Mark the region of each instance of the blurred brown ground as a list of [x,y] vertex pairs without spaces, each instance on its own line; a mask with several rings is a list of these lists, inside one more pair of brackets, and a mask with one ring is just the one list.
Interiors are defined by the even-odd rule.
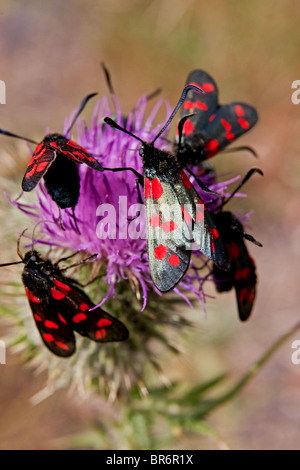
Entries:
[[[299,137],[300,107],[291,103],[292,81],[300,79],[299,60],[300,41],[299,22],[300,6],[297,1],[271,2],[252,1],[210,2],[167,0],[140,1],[134,0],[89,1],[73,0],[40,2],[36,0],[20,1],[2,0],[0,7],[0,79],[5,81],[7,88],[7,105],[0,105],[0,126],[37,140],[44,135],[45,129],[60,130],[65,117],[88,92],[108,92],[98,63],[103,60],[111,72],[116,92],[124,111],[130,110],[140,95],[161,86],[165,97],[175,104],[188,72],[194,68],[202,68],[212,74],[220,88],[221,102],[246,101],[258,108],[260,123],[238,143],[254,146],[259,155],[258,163],[249,154],[233,154],[214,158],[214,164],[220,172],[230,170],[243,174],[252,166],[260,166],[265,174],[264,178],[254,177],[247,185],[248,199],[238,204],[246,210],[256,209],[251,221],[253,235],[264,244],[264,248],[249,247],[257,263],[259,279],[258,296],[252,318],[245,324],[238,323],[234,293],[220,296],[209,303],[207,321],[199,308],[199,329],[185,356],[169,360],[170,377],[196,384],[226,370],[237,380],[277,337],[299,320],[300,202],[300,141]],[[300,366],[291,364],[291,341],[281,349],[238,399],[212,414],[208,421],[218,432],[230,449],[300,449]],[[84,407],[77,407],[64,391],[32,408],[28,399],[44,385],[43,375],[36,377],[19,362],[18,357],[9,355],[6,366],[0,364],[0,449],[44,449],[53,447],[54,439],[88,428],[88,418]],[[25,225],[3,196],[5,190],[12,198],[18,194],[20,181],[28,160],[23,145],[2,137],[0,148],[1,160],[0,183],[0,216],[1,262],[15,259],[15,233]],[[216,449],[223,446],[211,438],[178,439],[177,448]],[[0,280],[6,283],[20,274],[20,267],[0,270]]]

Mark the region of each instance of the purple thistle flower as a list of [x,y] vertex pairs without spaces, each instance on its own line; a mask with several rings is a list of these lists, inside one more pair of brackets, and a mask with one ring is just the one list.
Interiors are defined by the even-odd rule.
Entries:
[[[99,262],[105,265],[107,290],[100,304],[104,304],[109,297],[114,295],[116,284],[127,278],[135,288],[138,298],[143,298],[142,311],[146,306],[149,289],[155,290],[157,294],[162,295],[155,287],[151,279],[146,252],[146,218],[143,212],[139,218],[139,231],[145,235],[141,238],[134,239],[126,235],[131,223],[129,219],[136,215],[129,212],[131,206],[135,204],[136,213],[141,210],[136,185],[136,177],[131,171],[113,172],[97,172],[85,165],[78,165],[80,180],[80,195],[78,203],[75,208],[76,226],[71,209],[62,210],[62,221],[64,230],[60,227],[58,208],[47,192],[42,181],[36,190],[38,201],[34,206],[15,202],[16,206],[39,223],[42,236],[35,241],[73,251],[85,251],[92,254],[97,253]],[[166,117],[170,116],[171,107],[165,100],[159,99],[145,120],[145,112],[147,101],[146,95],[141,98],[134,109],[125,119],[122,115],[116,99],[113,95],[114,110],[112,114],[106,97],[96,103],[90,126],[82,119],[77,125],[78,136],[77,142],[100,161],[103,166],[108,168],[131,167],[141,174],[142,170],[142,160],[138,153],[139,142],[122,132],[117,132],[103,122],[103,117],[113,115],[116,121],[145,141],[151,141],[157,134],[162,124],[152,125],[158,111],[164,104],[166,108]],[[183,290],[195,294],[204,308],[205,296],[203,289],[203,279],[192,263],[191,270],[174,291],[181,296],[191,305]],[[219,197],[204,193],[194,180],[193,182],[200,195],[212,210],[220,203],[222,196],[226,195],[227,185],[236,179],[216,184],[214,172],[207,172],[199,177],[212,189],[220,193]],[[156,147],[169,151],[171,147],[165,134],[156,141]],[[99,205],[104,209],[110,206],[116,210],[108,213],[104,216],[99,211]],[[73,114],[65,121],[64,132],[68,128],[73,118]],[[195,257],[205,260],[196,250]],[[116,225],[116,234],[110,230]]]
[[[77,353],[65,366],[56,356],[49,359],[49,353],[41,344],[30,315],[24,323],[24,328],[19,325],[16,343],[25,347],[20,337],[27,337],[27,352],[33,359],[34,364],[40,362],[49,369],[49,376],[55,384],[53,388],[71,384],[84,388],[95,386],[115,397],[119,390],[129,389],[136,384],[142,391],[146,376],[145,371],[148,364],[160,371],[152,349],[153,340],[159,341],[174,352],[180,348],[168,339],[163,326],[180,329],[191,325],[178,310],[174,309],[173,301],[179,303],[180,297],[191,307],[193,300],[197,298],[205,313],[205,306],[208,296],[204,291],[204,285],[207,280],[213,281],[211,263],[198,251],[194,251],[189,270],[174,291],[177,296],[163,296],[155,287],[151,278],[147,257],[146,216],[141,207],[136,186],[136,175],[131,171],[109,172],[98,172],[83,164],[78,166],[80,181],[80,196],[75,209],[76,224],[71,208],[61,211],[62,227],[59,220],[59,209],[48,193],[42,179],[35,191],[37,199],[36,203],[13,202],[21,211],[38,224],[39,235],[34,235],[34,244],[48,245],[56,250],[97,254],[95,258],[80,269],[80,274],[88,272],[88,280],[101,272],[105,277],[92,285],[93,297],[108,312],[124,321],[130,332],[130,339],[122,344],[99,344],[79,338]],[[142,97],[127,117],[123,116],[116,98],[112,95],[113,107],[112,112],[106,97],[96,103],[90,126],[82,118],[77,124],[77,143],[94,156],[106,168],[131,167],[141,174],[143,163],[138,151],[140,143],[123,132],[117,132],[102,121],[105,116],[112,116],[119,124],[145,141],[152,141],[162,127],[162,123],[154,124],[161,106],[166,106],[166,118],[171,114],[171,108],[167,101],[160,99],[153,107],[149,115],[145,117],[147,97]],[[229,185],[240,177],[217,183],[215,172],[204,164],[202,173],[199,167],[191,168],[199,177],[202,183],[218,194],[208,193],[202,190],[195,179],[190,179],[210,211],[217,213],[223,198],[230,196]],[[173,145],[166,138],[167,131],[154,143],[158,148],[169,151]],[[131,227],[145,235],[134,238],[127,235]],[[64,132],[69,128],[75,112],[65,121]],[[141,214],[134,220],[136,213],[140,210]],[[133,205],[136,212],[129,213]]]

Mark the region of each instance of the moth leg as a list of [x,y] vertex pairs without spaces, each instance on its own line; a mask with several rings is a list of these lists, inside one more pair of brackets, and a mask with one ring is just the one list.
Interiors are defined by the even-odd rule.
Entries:
[[19,194],[15,200],[15,202],[19,200],[22,196],[24,192],[23,189],[20,194]]
[[72,207],[72,214],[76,229],[79,234],[81,233],[78,227],[77,221],[75,215],[75,207]]
[[198,270],[202,270],[203,269],[209,264],[210,260],[208,258],[201,266],[197,267],[192,260],[193,266],[190,266],[194,269],[198,271]]
[[258,158],[258,154],[257,153],[252,147],[248,146],[240,146],[236,147],[223,150],[223,153],[228,153],[240,151],[247,151],[251,153],[255,158]]
[[142,175],[137,171],[133,168],[129,167],[124,167],[122,168],[104,168],[104,170],[115,172],[124,171],[132,171],[143,186],[143,175]]
[[27,228],[22,231],[22,232],[19,236],[17,242],[17,253],[20,259],[23,261],[24,258],[20,250],[20,241],[22,237],[27,229]]
[[221,196],[220,195],[219,193],[209,189],[207,186],[205,186],[193,171],[187,168],[186,167],[186,171],[192,176],[193,176],[200,187],[204,192],[212,194],[217,196]]
[[254,173],[258,173],[263,176],[263,173],[261,169],[257,168],[251,168],[246,174],[242,181],[235,189],[227,199],[224,198],[223,202],[218,206],[217,210],[219,210],[226,204],[231,200],[238,191],[251,177]]
[[[80,265],[85,263],[87,260],[92,259],[97,256],[97,254],[93,254],[77,263],[75,263],[70,266],[63,267],[59,268],[60,271],[64,271],[69,269]],[[68,257],[62,258],[55,263],[54,262],[54,266],[56,266],[61,262],[69,259],[76,255],[78,253],[74,253]]]
[[104,277],[105,274],[101,274],[94,277],[86,283],[82,283],[76,279],[68,278],[68,281],[73,283],[81,287],[86,287],[94,282],[98,279]]
[[62,230],[65,231],[65,229],[62,223],[62,216],[60,207],[58,207],[59,213],[59,224]]
[[[138,178],[136,181],[136,187],[138,192],[138,196],[140,204],[140,206],[143,206],[144,204],[141,194],[139,185],[144,186]],[[140,216],[141,211],[139,210],[136,216],[131,219],[129,218],[127,218],[128,221],[132,221],[136,219],[136,218]]]

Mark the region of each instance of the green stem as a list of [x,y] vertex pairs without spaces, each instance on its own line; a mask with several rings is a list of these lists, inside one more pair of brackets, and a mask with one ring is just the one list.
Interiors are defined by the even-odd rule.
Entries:
[[204,415],[208,414],[212,410],[229,401],[235,397],[255,375],[259,372],[262,367],[273,355],[289,338],[293,336],[296,331],[300,328],[300,321],[290,329],[290,330],[281,336],[271,346],[256,363],[254,363],[250,369],[234,387],[219,398],[212,400],[208,403]]

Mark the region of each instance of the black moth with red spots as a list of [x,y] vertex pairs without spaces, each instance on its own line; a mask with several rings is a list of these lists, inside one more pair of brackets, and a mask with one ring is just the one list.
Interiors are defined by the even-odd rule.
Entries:
[[[256,284],[257,280],[255,263],[253,259],[249,254],[244,240],[245,236],[243,226],[231,212],[226,211],[213,215],[219,231],[225,243],[231,264],[231,269],[227,271],[220,270],[215,264],[213,267],[213,276],[217,291],[222,292],[228,291],[234,288],[236,293],[239,316],[242,321],[247,320],[251,314],[256,294]],[[260,245],[257,241],[256,244]]]
[[239,137],[251,129],[256,123],[258,119],[257,112],[253,107],[241,102],[234,102],[224,105],[219,105],[218,100],[218,89],[216,84],[212,77],[204,71],[200,70],[194,70],[189,75],[187,81],[187,85],[193,85],[201,87],[206,93],[201,95],[192,90],[189,91],[183,103],[180,118],[186,117],[179,143],[179,134],[177,133],[174,145],[174,149],[180,163],[184,167],[190,164],[197,164],[213,156],[222,150]]
[[[30,160],[25,174],[22,181],[22,187],[23,191],[28,192],[34,189],[43,176],[48,193],[61,209],[74,208],[78,202],[80,189],[80,182],[77,164],[83,163],[98,171],[103,171],[102,165],[82,147],[68,138],[60,134],[54,133],[46,136],[41,143],[38,144]],[[97,93],[93,93],[84,98],[70,126],[66,133],[67,136],[87,102]],[[34,143],[31,139],[27,139],[4,130],[0,128],[0,133],[25,140]]]
[[[147,220],[147,242],[148,260],[152,279],[156,287],[162,292],[166,292],[174,288],[187,271],[190,262],[192,243],[196,243],[201,252],[211,259],[222,269],[229,269],[230,265],[225,247],[211,215],[206,209],[195,189],[182,169],[175,155],[171,153],[155,148],[154,143],[167,127],[184,99],[188,90],[193,89],[195,93],[203,91],[197,86],[190,85],[185,88],[179,101],[167,122],[152,142],[146,142],[120,126],[111,119],[107,117],[103,120],[112,127],[127,133],[141,142],[139,153],[143,161],[143,174],[138,180],[143,186]],[[114,169],[119,172],[122,169]]]
[[76,345],[74,332],[100,343],[126,340],[128,336],[128,330],[122,322],[107,313],[99,307],[92,311],[88,311],[95,306],[83,290],[77,287],[76,281],[64,275],[58,267],[58,262],[54,264],[49,260],[43,258],[35,249],[27,252],[21,262],[25,264],[22,276],[23,282],[35,322],[44,343],[51,352],[60,357],[70,357],[75,351]]

